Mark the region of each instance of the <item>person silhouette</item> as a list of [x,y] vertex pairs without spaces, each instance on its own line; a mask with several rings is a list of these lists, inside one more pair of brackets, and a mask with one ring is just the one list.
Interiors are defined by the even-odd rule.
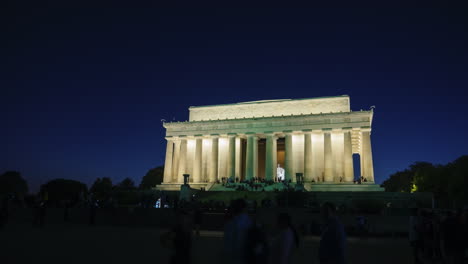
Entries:
[[343,224],[339,220],[336,214],[336,209],[335,205],[329,202],[327,202],[322,205],[321,210],[321,215],[324,223],[322,231],[319,249],[319,257],[320,263],[327,263],[346,264],[345,250],[346,252],[346,236]]

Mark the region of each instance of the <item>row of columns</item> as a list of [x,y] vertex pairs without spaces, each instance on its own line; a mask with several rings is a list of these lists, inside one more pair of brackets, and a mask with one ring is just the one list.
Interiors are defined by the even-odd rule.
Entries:
[[[343,181],[350,182],[354,180],[351,128],[343,128],[339,134],[343,141],[342,148],[340,146],[337,153],[333,153],[332,138],[332,130],[326,128],[322,130],[323,136],[323,175],[319,175],[318,167],[322,167],[316,153],[312,149],[312,130],[303,130],[304,142],[304,179],[308,181],[312,180],[329,182],[338,181],[341,176]],[[164,178],[164,183],[177,182],[183,182],[183,175],[186,171],[187,157],[187,138],[181,135],[180,140],[168,139],[166,151]],[[258,166],[258,136],[252,132],[247,132],[246,137],[246,150],[245,178],[250,179],[257,176]],[[370,138],[370,129],[363,129],[361,133],[360,153],[361,161],[361,175],[365,176],[368,181],[374,181],[372,156]],[[276,175],[277,153],[277,136],[271,132],[265,132],[266,140],[265,175],[267,180],[272,180]],[[285,136],[285,178],[294,180],[295,169],[294,165],[293,132],[288,130],[282,132]],[[210,162],[208,180],[212,182],[216,181],[218,172],[219,140],[219,134],[211,134],[211,153],[209,158]],[[236,134],[230,132],[228,139],[227,173],[229,177],[234,179],[236,174],[236,164],[240,164],[238,160],[240,155],[236,156]],[[195,155],[192,174],[194,182],[202,182],[202,149],[203,139],[201,135],[197,135],[195,141]]]

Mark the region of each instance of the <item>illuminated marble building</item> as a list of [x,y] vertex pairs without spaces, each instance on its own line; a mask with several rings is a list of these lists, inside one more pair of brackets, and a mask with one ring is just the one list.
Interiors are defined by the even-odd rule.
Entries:
[[[161,188],[179,188],[183,181],[183,174],[190,174],[190,185],[194,188],[210,188],[214,182],[223,178],[242,180],[256,177],[275,181],[278,165],[284,168],[286,180],[296,181],[295,173],[303,173],[304,183],[317,184],[340,184],[351,183],[362,176],[370,184],[374,182],[374,174],[371,141],[371,130],[373,111],[351,111],[349,95],[318,98],[255,101],[221,105],[203,106],[193,106],[189,108],[189,122],[165,122],[167,146],[165,161],[164,179]],[[353,164],[353,154],[359,155],[360,162]],[[360,166],[360,175],[354,175],[354,166]]]

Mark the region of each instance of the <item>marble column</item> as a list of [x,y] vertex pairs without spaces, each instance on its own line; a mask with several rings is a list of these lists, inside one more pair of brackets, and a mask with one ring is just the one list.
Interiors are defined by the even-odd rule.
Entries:
[[195,154],[193,169],[193,182],[195,183],[199,183],[201,182],[202,166],[202,145],[203,140],[201,136],[202,135],[196,135]]
[[344,134],[344,178],[345,182],[354,182],[353,156],[352,147],[351,128],[343,128]]
[[212,134],[212,142],[211,147],[212,147],[211,151],[210,166],[210,182],[215,182],[218,178],[218,165],[219,145],[219,135],[217,134]]
[[167,138],[166,155],[165,160],[164,171],[163,182],[166,183],[171,183],[172,179],[172,172],[173,152],[174,144],[172,138]]
[[188,173],[186,172],[187,152],[187,141],[186,137],[182,137],[181,135],[180,151],[178,169],[177,182],[182,183],[184,182],[184,179],[183,174]]
[[253,148],[253,165],[254,163],[253,176],[255,177],[259,177],[258,170],[258,142],[259,138],[256,136],[254,137]]
[[254,176],[254,171],[255,167],[254,162],[254,145],[256,141],[255,138],[255,133],[251,132],[247,132],[249,133],[246,133],[247,137],[246,156],[246,161],[245,174],[246,180],[251,180]]
[[283,131],[285,134],[285,180],[291,180],[295,177],[294,172],[294,167],[293,148],[292,135],[292,131],[288,130],[289,131]]
[[325,182],[333,182],[334,173],[333,170],[333,165],[331,137],[331,129],[323,129],[324,135],[324,174]]
[[313,163],[312,158],[313,160],[312,147],[312,137],[311,130],[304,130],[304,180],[307,181],[312,181],[313,177]]
[[228,173],[227,177],[231,178],[234,182],[235,179],[236,165],[236,154],[235,150],[236,140],[236,134],[234,133],[229,133],[228,136],[228,162],[227,167]]
[[242,164],[242,151],[241,146],[242,148],[242,142],[240,137],[236,138],[236,146],[235,150],[236,154],[236,166],[235,171],[236,169],[236,173],[235,177],[239,179],[240,181],[241,177],[242,173],[241,174]]
[[364,161],[362,146],[362,140],[361,138],[360,154],[359,152],[360,162],[360,173],[359,178],[365,174]]
[[178,175],[179,169],[178,171],[179,165],[180,151],[180,147],[181,143],[179,139],[178,139],[174,141],[174,148],[173,163],[173,167],[172,182],[177,182],[178,180]]
[[365,172],[364,177],[370,182],[374,182],[374,176],[373,165],[372,154],[370,136],[370,129],[366,129],[361,131],[362,135],[363,157],[364,157],[363,164],[365,169],[364,172]]
[[266,180],[273,180],[276,178],[276,174],[277,168],[276,170],[277,156],[277,147],[276,136],[272,133],[274,132],[265,132],[266,136],[266,146],[265,167],[265,176]]
[[333,181],[336,182],[344,181],[344,135],[342,131],[340,130],[336,130],[338,131],[333,131],[331,135],[332,152],[333,168],[333,173],[334,177]]

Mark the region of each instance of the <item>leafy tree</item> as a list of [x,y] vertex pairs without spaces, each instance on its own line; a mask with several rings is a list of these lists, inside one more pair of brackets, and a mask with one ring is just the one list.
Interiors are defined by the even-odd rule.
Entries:
[[464,202],[468,201],[468,192],[465,191],[468,189],[468,156],[464,155],[457,159],[453,162],[445,165],[435,165],[425,162],[417,162],[411,165],[408,169],[394,173],[382,184],[386,191],[395,192],[431,192],[437,200],[448,205],[452,201],[456,200]]
[[448,192],[450,198],[455,199],[463,200],[464,201],[468,201],[468,194],[466,191],[468,188],[468,156],[466,155],[459,158],[452,163],[449,164],[447,170],[449,174],[450,180],[448,183],[447,193]]
[[135,185],[133,180],[129,178],[126,178],[115,187],[119,190],[133,190],[135,189]]
[[111,196],[113,185],[112,186],[112,181],[109,177],[105,177],[103,178],[97,178],[93,184],[90,189],[90,191],[97,199],[102,200],[107,200]]
[[391,192],[411,192],[412,187],[413,183],[413,175],[411,171],[409,170],[403,170],[405,171],[400,171],[393,174],[386,180],[384,181],[382,185],[385,189],[386,191]]
[[0,195],[3,194],[13,193],[18,194],[25,195],[28,191],[28,186],[26,181],[22,178],[20,173],[16,171],[6,171],[6,172],[0,175]]
[[164,170],[164,166],[160,166],[149,170],[143,178],[139,186],[140,189],[150,189],[156,186],[157,185],[162,183],[163,179]]
[[67,200],[74,201],[78,200],[81,194],[87,192],[87,185],[78,181],[65,179],[54,179],[41,186],[40,191],[43,194],[47,196],[50,202],[58,202]]

